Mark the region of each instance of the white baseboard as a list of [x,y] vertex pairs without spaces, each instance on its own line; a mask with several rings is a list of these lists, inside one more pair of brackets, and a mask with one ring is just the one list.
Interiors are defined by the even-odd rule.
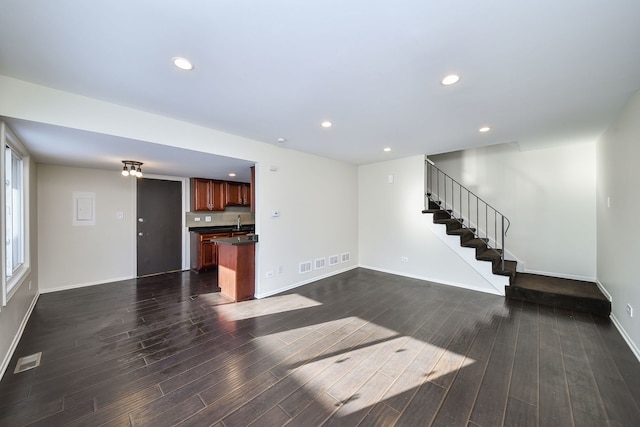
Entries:
[[596,279],[595,283],[596,283],[598,287],[605,296],[611,303],[613,300],[611,296],[604,286],[600,281]]
[[40,293],[39,292],[34,295],[34,297],[32,301],[26,312],[14,337],[7,353],[4,358],[0,367],[0,379],[2,379],[5,372],[11,360],[21,338],[27,323],[30,317],[39,297]]
[[487,287],[487,288],[476,287],[474,286],[462,283],[447,281],[426,276],[410,274],[409,273],[379,268],[365,265],[361,265],[360,267],[377,271],[385,273],[392,274],[404,277],[427,281],[435,284],[447,286],[452,286],[466,289],[500,296],[504,296],[504,293],[500,293],[497,289]]
[[574,280],[593,282],[596,282],[597,279],[594,277],[580,276],[554,272],[539,271],[537,270],[526,269],[522,272],[526,273],[535,274],[546,276],[562,278]]
[[329,273],[319,276],[315,276],[307,280],[302,281],[274,290],[262,293],[257,293],[253,296],[258,299],[264,298],[284,292],[325,278],[326,278],[352,270],[360,267],[356,265],[350,267],[338,270],[333,271]]
[[49,293],[80,288],[91,286],[100,285],[119,281],[128,280],[136,278],[134,275],[125,277],[106,279],[99,281],[89,282],[69,285],[53,288],[44,289],[40,289],[40,293]]
[[629,336],[625,330],[617,319],[613,313],[610,316],[612,321],[625,341],[632,351],[640,363],[640,350]]

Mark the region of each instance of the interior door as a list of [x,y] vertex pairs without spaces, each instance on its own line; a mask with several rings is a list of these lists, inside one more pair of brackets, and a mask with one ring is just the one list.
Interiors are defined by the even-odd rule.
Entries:
[[137,275],[142,276],[180,270],[182,269],[182,186],[181,182],[155,179],[139,178],[137,182]]

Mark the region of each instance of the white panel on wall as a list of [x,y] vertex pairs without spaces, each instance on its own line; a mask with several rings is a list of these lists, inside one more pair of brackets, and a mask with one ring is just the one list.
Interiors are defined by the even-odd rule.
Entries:
[[72,224],[75,226],[90,226],[95,225],[95,193],[91,192],[73,192],[72,197],[73,202],[72,219]]

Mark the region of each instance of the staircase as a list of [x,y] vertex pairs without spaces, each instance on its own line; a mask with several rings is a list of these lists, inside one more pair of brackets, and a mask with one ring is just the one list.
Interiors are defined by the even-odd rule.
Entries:
[[433,214],[433,223],[445,225],[447,234],[459,236],[461,247],[475,248],[475,256],[477,260],[492,262],[492,272],[499,275],[508,276],[511,280],[515,277],[516,271],[516,262],[504,259],[502,256],[503,250],[491,248],[488,244],[489,239],[485,237],[478,237],[476,228],[467,227],[463,225],[464,219],[453,218],[452,211],[443,209],[439,202],[431,200],[431,194],[428,192],[428,208],[422,211],[424,214],[429,213]]
[[[587,312],[607,318],[611,311],[611,304],[596,283],[518,272],[516,270],[517,262],[505,259],[505,238],[510,222],[499,212],[440,170],[427,159],[426,164],[426,208],[421,212],[433,215],[433,223],[446,226],[446,234],[459,236],[461,246],[475,249],[475,258],[480,261],[490,262],[492,266],[492,274],[508,276],[510,285],[505,286],[505,296],[510,299],[535,303],[562,309]],[[478,224],[482,224],[485,228],[478,230]]]

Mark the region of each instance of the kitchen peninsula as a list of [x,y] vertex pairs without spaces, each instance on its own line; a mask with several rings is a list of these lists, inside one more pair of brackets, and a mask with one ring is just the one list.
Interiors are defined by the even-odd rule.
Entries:
[[225,238],[220,238],[216,240],[216,245],[218,249],[218,285],[223,295],[237,302],[252,299],[254,298],[255,288],[255,244],[258,238],[257,235],[250,234],[240,236]]

